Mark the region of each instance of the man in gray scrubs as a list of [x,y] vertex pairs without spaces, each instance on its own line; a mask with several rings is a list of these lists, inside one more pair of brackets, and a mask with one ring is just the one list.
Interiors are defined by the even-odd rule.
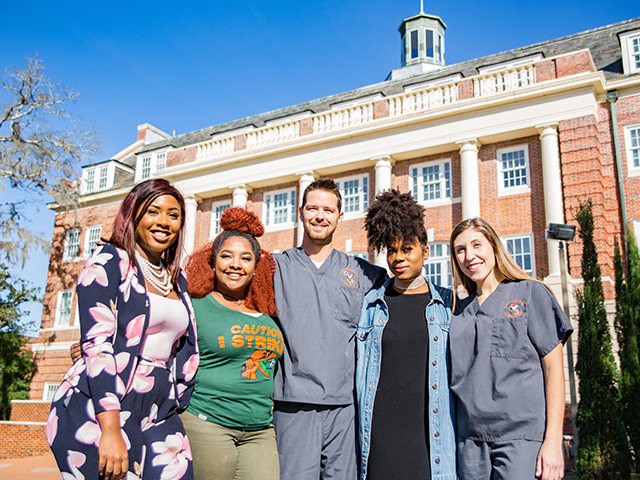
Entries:
[[343,219],[339,189],[332,179],[318,179],[305,190],[299,215],[305,229],[301,247],[276,254],[277,270],[274,279],[278,322],[285,338],[285,349],[275,378],[274,393],[274,421],[281,466],[281,480],[356,480],[358,473],[354,394],[355,343],[354,337],[364,295],[372,286],[380,284],[386,277],[386,271],[359,258],[349,256],[333,248],[333,233]]

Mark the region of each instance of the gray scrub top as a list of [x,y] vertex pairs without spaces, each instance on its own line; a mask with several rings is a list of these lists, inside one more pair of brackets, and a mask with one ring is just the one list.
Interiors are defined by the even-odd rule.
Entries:
[[544,377],[540,359],[552,351],[558,344],[567,340],[574,329],[551,292],[542,283],[532,280],[503,281],[480,306],[475,292],[459,302],[452,318],[450,336],[452,367],[451,388],[457,398],[457,432],[459,436],[482,441],[503,441],[517,439],[543,441],[546,426]]
[[362,259],[334,250],[319,269],[301,248],[295,248],[273,256],[278,264],[274,278],[275,300],[278,311],[276,320],[284,334],[285,348],[274,379],[274,400],[324,405],[348,405],[354,402],[355,346],[354,340],[364,296],[372,286],[381,284],[386,278],[386,271]]

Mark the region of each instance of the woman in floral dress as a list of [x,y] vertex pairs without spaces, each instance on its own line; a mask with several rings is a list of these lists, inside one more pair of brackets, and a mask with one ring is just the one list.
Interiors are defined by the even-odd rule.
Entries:
[[199,360],[193,311],[187,290],[186,280],[180,268],[185,208],[182,194],[165,180],[155,179],[138,184],[125,198],[115,218],[111,238],[93,252],[78,279],[77,293],[83,355],[68,371],[53,400],[46,431],[48,440],[64,479],[193,479],[191,448],[176,409],[185,408],[189,401]]

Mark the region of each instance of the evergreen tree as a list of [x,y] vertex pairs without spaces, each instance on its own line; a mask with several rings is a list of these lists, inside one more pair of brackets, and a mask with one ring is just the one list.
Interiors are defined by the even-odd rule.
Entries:
[[636,466],[640,460],[640,405],[640,361],[638,357],[638,337],[640,318],[640,255],[634,237],[631,232],[626,238],[627,256],[626,269],[617,241],[614,260],[616,283],[616,310],[615,325],[619,348],[620,370],[620,387],[623,410],[623,417],[634,454]]
[[579,234],[583,243],[582,264],[583,289],[577,292],[579,331],[578,361],[576,367],[579,380],[579,388],[580,400],[576,422],[579,433],[579,447],[576,460],[581,479],[630,479],[630,454],[625,430],[622,418],[622,408],[617,384],[618,372],[612,349],[612,342],[604,302],[604,294],[596,247],[593,236],[594,224],[591,200],[580,204],[576,218],[579,224]]
[[23,313],[20,307],[22,303],[37,300],[36,289],[28,288],[22,280],[12,281],[5,265],[0,263],[0,420],[9,420],[11,409],[11,400],[27,399],[31,380],[36,370],[31,351],[24,347],[28,339],[23,335],[25,326],[20,320]]

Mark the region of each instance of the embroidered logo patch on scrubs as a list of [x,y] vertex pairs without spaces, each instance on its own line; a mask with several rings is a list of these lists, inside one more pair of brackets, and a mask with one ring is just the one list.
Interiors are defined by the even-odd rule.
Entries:
[[505,315],[513,318],[520,316],[523,312],[524,306],[524,302],[520,300],[512,300],[505,305],[504,310]]
[[352,269],[348,268],[344,268],[344,269],[340,271],[340,276],[343,283],[347,285],[352,286],[356,285],[356,281],[358,277],[357,273]]

